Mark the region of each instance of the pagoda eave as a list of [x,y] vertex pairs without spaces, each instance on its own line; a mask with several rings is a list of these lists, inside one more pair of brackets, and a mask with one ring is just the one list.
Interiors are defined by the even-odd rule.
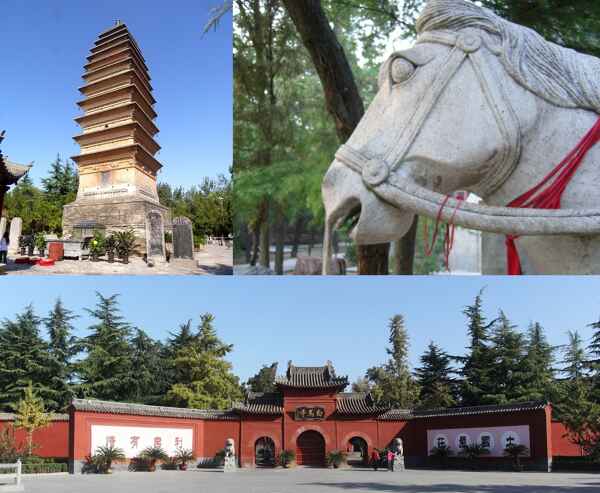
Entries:
[[157,172],[162,168],[162,164],[146,149],[140,143],[135,143],[103,150],[72,156],[71,158],[78,166],[83,167],[96,164],[104,163],[107,158],[124,157],[138,158],[142,161],[144,165],[148,166],[152,171]]

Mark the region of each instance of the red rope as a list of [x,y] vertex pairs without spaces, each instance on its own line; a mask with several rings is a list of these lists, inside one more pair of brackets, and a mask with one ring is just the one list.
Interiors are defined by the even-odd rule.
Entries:
[[[456,197],[458,202],[454,210],[445,232],[443,254],[444,252],[444,260],[446,268],[449,270],[449,256],[453,247],[455,234],[455,226],[453,223],[457,211],[466,197],[462,194]],[[435,227],[431,244],[428,243],[429,239],[428,221],[425,221],[423,230],[424,238],[424,248],[426,256],[431,256],[438,236],[442,212],[451,196],[447,194],[438,211],[435,223]]]
[[[535,186],[509,203],[506,207],[548,209],[560,209],[562,195],[576,171],[591,148],[600,141],[600,118],[596,123],[573,150],[546,176]],[[509,275],[522,275],[520,258],[515,243],[518,236],[507,235],[505,242],[507,250],[507,269]]]

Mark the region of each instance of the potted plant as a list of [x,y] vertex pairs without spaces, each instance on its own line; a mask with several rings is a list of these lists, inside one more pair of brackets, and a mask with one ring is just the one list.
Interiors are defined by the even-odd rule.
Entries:
[[116,238],[116,250],[119,257],[126,265],[129,261],[129,257],[133,252],[135,247],[136,239],[133,229],[130,228],[126,230],[114,233]]
[[45,253],[46,245],[45,233],[37,233],[34,237],[34,242],[36,249],[37,247],[38,252],[41,257],[44,257]]
[[523,467],[520,461],[520,458],[529,455],[529,449],[525,445],[519,444],[508,444],[504,450],[504,455],[513,459],[513,469],[516,471],[523,471]]
[[470,462],[472,469],[476,469],[477,461],[478,458],[483,455],[489,454],[489,449],[481,444],[479,443],[474,443],[463,446],[458,454],[461,456],[467,458]]
[[140,455],[141,457],[150,461],[149,471],[152,472],[156,470],[156,463],[159,461],[165,461],[169,459],[169,457],[165,450],[161,447],[147,447]]
[[104,254],[105,238],[104,234],[100,231],[95,231],[93,237],[90,242],[90,252],[91,260],[95,262],[98,261],[100,256]]
[[165,460],[163,461],[161,465],[161,469],[166,470],[177,470],[181,465],[177,456],[172,456],[174,457],[169,457]]
[[326,459],[328,466],[336,469],[340,467],[341,465],[346,464],[347,459],[347,455],[344,451],[334,450],[327,454]]
[[115,461],[122,461],[126,459],[123,449],[115,447],[111,445],[112,446],[102,446],[97,448],[93,457],[93,461],[100,473],[108,474],[112,474],[112,463]]
[[113,263],[115,258],[115,253],[117,245],[117,240],[114,234],[111,234],[105,238],[104,244],[104,248],[106,252],[109,263]]
[[430,455],[437,464],[444,467],[448,466],[448,461],[449,457],[453,455],[453,451],[450,447],[445,445],[435,447],[430,450]]
[[296,457],[296,456],[295,452],[291,450],[283,450],[279,455],[279,462],[282,467],[287,468],[292,467],[295,461]]
[[34,255],[35,241],[35,234],[33,234],[26,236],[27,253],[29,257],[33,256]]
[[21,235],[18,240],[20,250],[20,254],[21,256],[25,256],[27,247],[27,237],[22,235]]
[[188,462],[195,461],[195,455],[191,449],[184,449],[179,446],[175,457],[178,461],[179,465],[179,469],[184,471],[187,470]]

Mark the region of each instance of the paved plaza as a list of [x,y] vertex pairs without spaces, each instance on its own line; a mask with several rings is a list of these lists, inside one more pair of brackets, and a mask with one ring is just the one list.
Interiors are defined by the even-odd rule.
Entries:
[[410,470],[400,473],[390,473],[386,471],[309,469],[298,468],[293,470],[253,470],[247,469],[227,474],[216,470],[164,471],[153,473],[134,473],[120,472],[111,476],[99,475],[83,475],[48,477],[27,477],[24,482],[26,493],[129,493],[133,492],[154,493],[304,493],[368,492],[401,493],[563,493],[571,492],[594,493],[600,492],[600,475],[577,473],[518,473]]

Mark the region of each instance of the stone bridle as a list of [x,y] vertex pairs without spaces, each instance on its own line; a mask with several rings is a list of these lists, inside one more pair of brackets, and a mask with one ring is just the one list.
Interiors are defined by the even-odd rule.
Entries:
[[[446,31],[433,31],[421,34],[416,43],[434,43],[446,45],[452,48],[444,64],[423,98],[419,102],[407,125],[400,129],[396,142],[383,157],[370,157],[348,145],[342,145],[335,155],[337,160],[361,175],[366,186],[386,202],[396,207],[422,215],[450,222],[457,218],[456,223],[463,227],[516,236],[527,235],[600,234],[600,210],[549,209],[528,209],[481,205],[456,200],[427,189],[409,181],[396,178],[393,173],[398,169],[447,85],[467,60],[472,64],[487,102],[493,114],[505,144],[494,165],[489,167],[475,192],[484,197],[495,191],[506,181],[518,164],[521,150],[521,134],[519,121],[510,101],[499,83],[494,81],[493,73],[482,52],[483,38],[476,32],[467,31],[458,33]],[[497,56],[501,53],[498,48],[485,44],[492,54]],[[482,228],[482,215],[486,219]]]

